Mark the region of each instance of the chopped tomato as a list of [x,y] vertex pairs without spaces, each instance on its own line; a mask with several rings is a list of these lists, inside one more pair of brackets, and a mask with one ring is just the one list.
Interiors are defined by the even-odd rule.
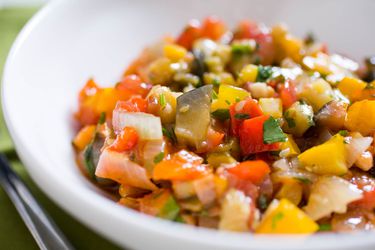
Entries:
[[263,125],[265,121],[269,118],[269,115],[261,115],[263,116],[258,116],[254,118],[248,119],[242,122],[240,126],[239,131],[240,146],[243,154],[245,155],[262,152],[279,150],[280,144],[281,143],[264,144],[263,139]]
[[[230,108],[231,128],[233,135],[238,135],[238,130],[240,126],[245,119],[251,118],[263,115],[263,113],[257,101],[251,98],[248,98],[248,99],[232,104]],[[244,117],[248,115],[248,118]]]
[[80,151],[81,151],[90,143],[94,136],[96,127],[95,125],[88,125],[84,127],[83,127],[75,137],[73,141],[73,145]]
[[201,36],[204,37],[209,38],[213,40],[217,40],[222,37],[227,30],[227,28],[223,21],[213,16],[209,16],[211,17],[207,17],[203,22],[202,27],[202,31]]
[[121,91],[128,91],[136,95],[141,95],[142,97],[146,97],[148,93],[152,86],[149,84],[145,83],[141,80],[139,76],[132,74],[133,75],[128,75],[123,77],[122,81],[116,85],[116,88]]
[[253,21],[243,20],[239,24],[234,34],[234,39],[254,39],[259,46],[257,53],[259,57],[261,64],[266,65],[272,64],[275,56],[275,49],[273,44],[273,40],[272,36],[268,30],[257,23]]
[[153,180],[169,180],[176,181],[178,180],[183,181],[196,179],[204,176],[210,172],[205,165],[202,165],[203,159],[196,155],[185,150],[182,150],[172,155],[169,159],[163,160],[154,167],[153,176]]
[[243,191],[245,194],[245,195],[250,197],[254,200],[257,200],[259,195],[259,188],[253,183],[247,180],[239,178],[238,176],[229,172],[225,172],[227,173],[225,174],[227,178],[229,183],[229,187],[232,187],[239,190]]
[[182,46],[189,50],[191,49],[194,42],[194,41],[202,36],[202,32],[201,23],[197,20],[191,20],[188,24],[186,28],[184,30],[179,36],[176,40],[176,42],[177,44]]
[[124,127],[121,132],[116,138],[114,142],[110,147],[109,145],[109,149],[112,150],[119,152],[127,151],[133,149],[136,145],[138,141],[138,136],[137,132],[134,128],[130,127]]
[[294,103],[297,101],[297,97],[295,85],[294,86],[293,82],[287,80],[284,84],[279,84],[278,87],[278,92],[280,97],[282,101],[283,107],[284,109],[288,108]]
[[89,125],[96,124],[100,116],[101,115],[97,112],[96,107],[98,101],[98,97],[102,89],[95,83],[93,79],[89,79],[85,85],[81,90],[79,93],[79,108],[77,112],[75,114],[76,119],[80,122],[81,125]]
[[363,197],[359,200],[352,202],[351,205],[358,208],[358,207],[364,209],[371,210],[375,209],[375,179],[370,177],[366,175],[355,175],[350,181],[354,184],[361,190],[363,191]]
[[115,109],[120,109],[125,110],[129,112],[146,112],[147,110],[147,106],[148,104],[146,100],[138,96],[133,96],[130,100],[126,101],[118,101],[116,105]]
[[252,182],[253,183],[258,185],[261,184],[264,179],[266,175],[270,173],[270,168],[266,162],[261,160],[255,160],[251,161],[245,161],[240,163],[234,167],[228,169],[228,173],[229,172],[235,175],[241,179],[244,179]]

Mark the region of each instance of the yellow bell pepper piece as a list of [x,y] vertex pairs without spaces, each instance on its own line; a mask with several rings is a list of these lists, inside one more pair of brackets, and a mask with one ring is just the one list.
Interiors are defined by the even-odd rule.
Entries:
[[83,127],[75,137],[73,141],[73,145],[80,151],[82,151],[91,141],[93,139],[96,127],[95,125],[89,125],[84,127]]
[[258,74],[258,66],[251,64],[250,64],[243,67],[239,75],[238,81],[239,85],[241,85],[247,82],[255,82]]
[[268,208],[262,220],[259,225],[256,229],[256,233],[263,234],[310,234],[319,230],[319,226],[301,210],[295,205],[287,199],[281,199],[280,201],[274,200]]
[[227,179],[220,176],[214,175],[214,179],[215,189],[217,197],[220,197],[225,193],[226,189],[227,191],[228,183]]
[[358,100],[361,96],[362,90],[364,90],[367,85],[365,82],[359,79],[351,77],[345,77],[339,82],[338,87],[338,88],[341,92],[343,94],[349,98],[352,101]]
[[360,132],[363,136],[367,136],[375,131],[375,100],[363,100],[354,103],[349,107],[345,122],[345,126],[348,130],[352,131],[356,131]]
[[333,100],[334,98],[334,94],[332,89],[329,83],[322,79],[319,79],[311,83],[311,85],[305,87],[301,93],[299,98],[305,99],[313,108],[315,112],[316,112],[322,108],[325,104]]
[[298,205],[301,202],[302,196],[303,191],[302,186],[298,181],[294,181],[292,182],[285,182],[280,189],[276,195],[276,198],[281,199],[286,199],[293,203],[294,205]]
[[275,118],[281,118],[282,116],[282,102],[280,98],[260,98],[259,100],[259,104],[264,114],[267,115],[273,116]]
[[299,154],[300,154],[300,150],[298,146],[295,142],[292,135],[286,133],[287,139],[286,141],[282,143],[281,147],[281,151],[280,154],[283,154],[282,157],[290,157],[295,156]]
[[187,52],[187,51],[184,47],[174,44],[166,44],[163,49],[164,55],[166,57],[172,61],[177,61],[184,58],[186,56]]
[[311,148],[307,150],[298,156],[300,162],[307,170],[317,174],[324,174],[341,175],[346,173],[348,169],[346,163],[346,153],[344,137],[338,134],[337,134],[326,142],[320,145]]
[[245,90],[244,89],[228,85],[220,85],[219,89],[218,98],[213,102],[211,106],[211,110],[214,111],[218,109],[228,109],[230,105],[238,101],[240,101],[248,97],[250,97],[250,93]]

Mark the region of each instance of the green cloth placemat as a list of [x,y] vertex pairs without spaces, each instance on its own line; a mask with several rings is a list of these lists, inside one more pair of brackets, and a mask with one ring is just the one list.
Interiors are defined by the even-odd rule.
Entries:
[[[71,242],[77,249],[120,249],[96,234],[72,218],[59,208],[42,193],[31,179],[22,165],[17,158],[14,150],[12,142],[9,136],[1,112],[0,115],[0,151],[5,152],[11,160],[12,166],[26,183],[36,198],[49,214]],[[38,247],[9,199],[0,187],[0,249],[24,250],[31,249],[38,249]],[[6,56],[11,45],[18,32],[37,9],[38,8],[0,8],[0,79]]]

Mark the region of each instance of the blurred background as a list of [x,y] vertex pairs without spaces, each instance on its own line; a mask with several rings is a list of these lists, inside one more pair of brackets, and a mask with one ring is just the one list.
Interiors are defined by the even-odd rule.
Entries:
[[[29,187],[38,201],[50,215],[74,246],[77,249],[119,249],[115,246],[101,237],[88,229],[72,218],[59,208],[42,193],[37,186],[31,179],[18,158],[6,128],[2,114],[0,111],[0,152],[4,153],[10,161],[12,166]],[[42,6],[48,2],[47,0],[0,0],[0,80],[2,74],[5,61],[9,50],[14,40],[19,32],[25,24]],[[0,249],[25,250],[34,249],[38,249],[37,245],[21,219],[13,205],[3,190],[0,187]]]

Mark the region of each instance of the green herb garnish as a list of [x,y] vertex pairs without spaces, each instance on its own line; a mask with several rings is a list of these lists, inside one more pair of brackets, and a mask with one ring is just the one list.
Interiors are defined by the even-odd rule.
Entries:
[[282,212],[278,212],[280,213],[275,214],[272,219],[272,229],[276,229],[277,225],[278,222],[284,218],[284,214]]
[[225,100],[225,102],[229,105],[231,105],[231,102],[229,100]]
[[320,224],[319,227],[319,231],[331,231],[332,229],[332,228],[331,224],[325,223],[324,224]]
[[155,156],[153,162],[154,160],[155,165],[156,164],[162,161],[164,157],[164,152],[161,152]]
[[164,94],[162,92],[159,96],[159,103],[162,109],[164,109],[166,105],[166,99]]
[[218,109],[211,113],[212,114],[210,115],[214,118],[222,121],[227,120],[230,118],[230,114],[228,109]]
[[163,207],[160,211],[158,215],[158,217],[171,220],[175,220],[179,214],[180,208],[176,201],[175,200],[171,195],[166,202]]
[[280,126],[276,119],[274,119],[271,115],[270,118],[265,121],[263,125],[263,141],[265,144],[269,144],[277,142],[285,142],[287,138],[280,127]]
[[176,144],[177,143],[177,139],[173,128],[171,126],[170,128],[162,127],[162,131],[163,135],[167,137],[173,144]]
[[242,120],[249,119],[250,117],[250,115],[245,113],[237,113],[234,115],[235,119]]
[[212,90],[212,99],[214,100],[218,99],[218,96],[216,92],[214,91],[216,90]]
[[100,125],[104,124],[106,120],[106,113],[104,112],[103,111],[100,115],[98,123]]
[[256,81],[259,82],[264,82],[269,79],[272,75],[272,67],[268,66],[264,66],[260,65],[258,67],[258,72]]
[[218,86],[220,85],[220,79],[215,78],[214,80],[213,78],[212,84],[217,87]]
[[304,184],[310,184],[312,183],[311,180],[305,177],[301,176],[297,176],[293,177],[293,178]]
[[348,136],[349,132],[346,130],[341,130],[337,133],[344,137]]
[[267,209],[268,205],[268,201],[267,197],[263,194],[261,194],[258,199],[258,206],[262,211],[263,209],[263,211]]
[[94,163],[93,162],[93,143],[90,143],[86,148],[83,154],[84,156],[84,164],[86,168],[88,174],[91,179],[94,180],[96,179],[95,175],[96,167]]
[[293,118],[289,116],[289,112],[287,110],[284,115],[284,117],[287,123],[289,128],[293,128],[296,127],[296,123],[294,119]]

